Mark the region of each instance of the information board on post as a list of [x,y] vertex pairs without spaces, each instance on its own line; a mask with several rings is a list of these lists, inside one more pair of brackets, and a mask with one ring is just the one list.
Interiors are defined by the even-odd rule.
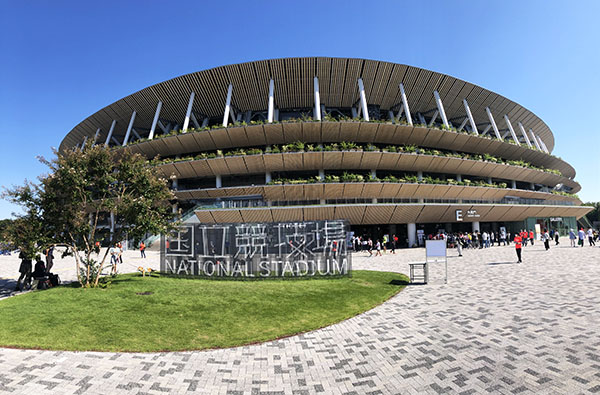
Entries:
[[426,244],[426,261],[428,266],[430,264],[428,263],[443,261],[445,265],[445,283],[449,282],[448,281],[448,277],[447,254],[447,244],[446,240],[427,240],[425,244]]

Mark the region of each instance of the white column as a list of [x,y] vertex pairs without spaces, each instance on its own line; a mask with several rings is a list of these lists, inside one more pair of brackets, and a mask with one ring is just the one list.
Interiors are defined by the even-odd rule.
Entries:
[[473,222],[472,223],[472,231],[475,232],[475,231],[479,232],[480,230],[480,223],[479,221],[475,221]]
[[186,115],[184,120],[183,127],[182,129],[184,133],[187,131],[189,125],[191,112],[192,112],[193,103],[195,95],[195,94],[196,93],[192,92],[191,93],[188,105],[186,112]]
[[110,128],[105,142],[105,146],[108,146],[112,136],[116,122],[116,120],[113,120]]
[[321,110],[320,99],[319,84],[318,79],[315,75],[314,80],[314,103],[315,101],[314,108],[314,117],[315,119],[320,121],[321,119]]
[[461,123],[457,129],[458,132],[459,130],[459,132],[464,128],[466,124],[469,120],[468,116],[467,118],[466,116],[463,121]]
[[150,140],[152,140],[154,136],[155,131],[159,117],[162,106],[162,102],[160,101],[159,101],[156,109],[152,124],[148,138]]
[[[475,135],[479,135],[479,133],[475,122],[473,117],[469,106],[466,100],[467,99],[463,99],[463,102],[466,113],[471,126],[472,130]],[[462,127],[458,129],[462,129]]]
[[442,120],[443,124],[446,128],[449,128],[448,120],[447,119],[443,105],[443,104],[439,95],[438,91],[437,90],[433,92],[436,102],[438,110]]
[[268,110],[268,123],[272,123],[273,122],[274,112],[274,80],[270,78],[269,87]]
[[[115,217],[114,212],[111,211],[110,214],[110,226],[111,240],[115,229]],[[112,247],[111,245],[109,248]]]
[[266,172],[265,175],[265,184],[269,184],[272,180],[272,176],[271,172]]
[[514,141],[518,142],[517,136],[516,135],[511,123],[506,113],[504,116],[504,119],[512,137]]
[[136,114],[136,111],[134,110],[130,119],[130,120],[122,146],[126,146],[131,132]]
[[325,174],[324,169],[319,169],[319,176],[320,180],[324,180],[325,178]]
[[172,182],[172,189],[176,191],[178,190],[178,179],[174,176],[171,178]]
[[531,129],[529,130],[530,134],[530,135],[535,145],[538,150],[541,150],[541,148],[539,144],[535,135]]
[[220,175],[216,175],[216,180],[215,187],[217,188],[221,188],[222,186],[222,176]]
[[[543,151],[547,153],[548,153],[543,142],[539,136],[536,136],[541,149]],[[85,144],[85,141],[84,142]]]
[[223,122],[223,126],[227,127],[229,115],[231,108],[232,88],[232,84],[229,84],[228,89],[224,113]]
[[371,169],[370,178],[372,179],[376,179],[377,176],[376,171],[374,168],[372,171]]
[[360,96],[360,100],[363,114],[363,118],[367,121],[369,121],[369,117],[367,103],[366,98],[363,81],[362,78],[359,78],[358,81],[359,92]]
[[83,151],[84,148],[88,138],[88,136],[84,136],[84,138],[81,146],[80,151]]
[[101,130],[99,127],[95,133],[94,138],[92,144],[92,146],[96,145],[96,144],[99,134]]
[[518,125],[520,129],[520,131],[526,142],[528,146],[529,147],[530,147],[531,149],[532,145],[521,122],[518,122]]
[[486,107],[486,112],[490,121],[490,125],[491,124],[496,136],[500,139],[501,139],[499,131],[489,107]]
[[517,189],[516,181],[515,180],[511,180],[511,188],[513,189]]
[[411,248],[415,245],[417,244],[417,239],[416,224],[414,223],[409,223],[407,224],[408,244],[409,248]]
[[547,147],[543,141],[543,140],[540,139],[540,144],[541,142],[542,146],[546,153],[550,154],[550,152]]
[[408,122],[412,127],[413,125],[412,118],[411,116],[409,107],[403,84],[401,82],[399,86],[401,94],[402,102],[404,106],[404,111]]
[[423,179],[423,172],[421,171],[417,171],[417,177],[418,181],[422,181]]
[[462,176],[461,174],[457,174],[456,176],[456,180],[459,182],[462,182]]

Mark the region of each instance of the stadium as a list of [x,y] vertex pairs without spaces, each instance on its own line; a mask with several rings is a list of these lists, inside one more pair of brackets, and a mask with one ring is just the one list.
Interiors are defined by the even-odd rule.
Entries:
[[497,230],[502,227],[510,230],[552,227],[563,233],[577,226],[577,220],[589,211],[575,195],[581,188],[575,179],[575,168],[552,154],[556,141],[550,128],[535,114],[503,96],[457,78],[416,67],[381,61],[347,58],[308,57],[265,60],[224,66],[188,74],[142,89],[96,112],[74,127],[63,140],[58,151],[80,148],[89,141],[142,154],[168,179],[178,199],[176,206],[185,221],[211,224],[245,222],[274,222],[345,219],[354,232],[379,238],[384,234],[397,234],[403,245],[418,245],[420,235],[445,231]]

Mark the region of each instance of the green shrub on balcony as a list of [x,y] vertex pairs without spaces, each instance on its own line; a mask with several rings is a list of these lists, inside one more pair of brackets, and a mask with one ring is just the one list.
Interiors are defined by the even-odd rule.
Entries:
[[339,145],[342,151],[359,150],[357,149],[362,148],[356,144],[357,143],[351,142],[342,141]]

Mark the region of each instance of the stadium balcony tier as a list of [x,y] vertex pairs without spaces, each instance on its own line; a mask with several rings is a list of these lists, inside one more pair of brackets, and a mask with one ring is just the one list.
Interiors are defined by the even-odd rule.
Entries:
[[[474,222],[505,226],[526,226],[531,218],[548,226],[560,219],[565,225],[589,211],[574,194],[582,188],[575,180],[575,168],[551,153],[556,142],[550,129],[540,118],[522,106],[494,92],[444,74],[405,65],[362,59],[312,57],[276,59],[229,65],[188,74],[145,88],[104,108],[82,121],[63,139],[59,150],[78,149],[87,143],[104,144],[120,151],[128,150],[145,156],[171,184],[181,209],[194,210],[198,221],[209,223],[333,219],[348,219],[352,225]],[[459,211],[474,214],[461,218]]]

